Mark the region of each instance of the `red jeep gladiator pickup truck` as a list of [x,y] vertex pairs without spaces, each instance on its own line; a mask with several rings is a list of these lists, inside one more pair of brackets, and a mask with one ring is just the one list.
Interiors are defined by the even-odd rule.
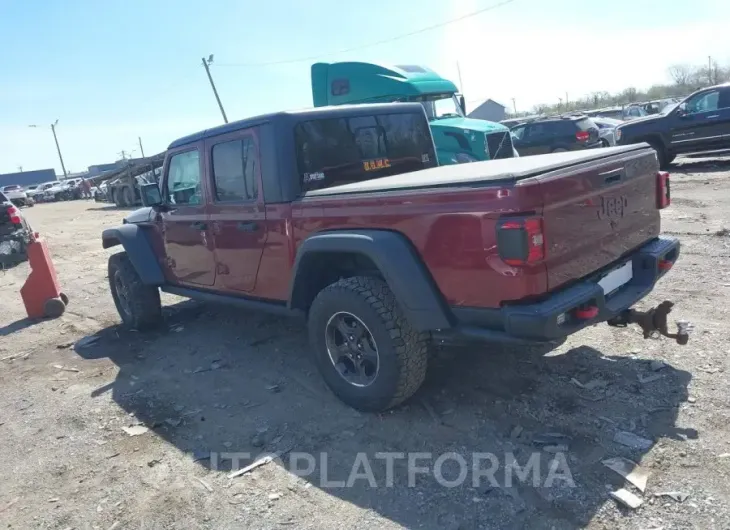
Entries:
[[110,256],[108,269],[111,293],[124,323],[139,329],[161,321],[159,290],[202,300],[226,302],[258,310],[306,316],[316,363],[329,387],[346,403],[361,410],[382,410],[402,402],[416,391],[426,377],[427,349],[433,337],[451,334],[494,341],[543,342],[559,339],[603,320],[618,326],[637,321],[648,332],[666,330],[666,304],[644,315],[630,310],[672,266],[679,256],[679,241],[660,236],[660,210],[669,204],[668,175],[659,172],[656,154],[645,145],[640,145],[437,167],[434,146],[422,107],[417,104],[382,104],[284,112],[238,121],[173,141],[166,154],[161,185],[143,186],[145,207],[129,215],[120,227],[103,230],[103,248],[121,245],[125,251]]

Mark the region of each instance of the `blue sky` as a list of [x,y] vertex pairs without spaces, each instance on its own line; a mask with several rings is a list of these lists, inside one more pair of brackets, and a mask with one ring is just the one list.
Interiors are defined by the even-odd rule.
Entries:
[[722,63],[730,63],[722,21],[730,16],[730,4],[721,0],[666,1],[652,0],[614,0],[606,3],[581,0],[519,0],[467,20],[390,43],[337,55],[326,54],[402,34],[496,4],[501,0],[369,0],[365,2],[272,0],[257,2],[239,0],[177,1],[0,0],[0,45],[4,51],[0,77],[0,172],[54,167],[61,173],[49,125],[58,118],[58,134],[67,169],[80,172],[92,164],[114,161],[122,149],[139,156],[137,137],[141,135],[147,155],[161,151],[175,138],[222,122],[201,63],[201,57],[216,54],[212,72],[230,120],[266,112],[311,106],[309,68],[312,61],[266,66],[244,65],[322,55],[322,60],[360,60],[389,63],[422,63],[457,82],[456,60],[460,62],[467,101],[490,97],[510,105],[513,96],[521,109],[570,93],[577,96],[596,90],[617,90],[629,85],[641,87],[666,80],[666,66],[680,62],[704,63],[711,54]]

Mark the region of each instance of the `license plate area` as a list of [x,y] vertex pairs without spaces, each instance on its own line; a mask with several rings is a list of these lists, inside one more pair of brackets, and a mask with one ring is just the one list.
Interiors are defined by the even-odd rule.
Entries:
[[608,296],[633,279],[633,263],[630,261],[616,268],[609,272],[602,278],[598,282],[604,292],[604,296]]

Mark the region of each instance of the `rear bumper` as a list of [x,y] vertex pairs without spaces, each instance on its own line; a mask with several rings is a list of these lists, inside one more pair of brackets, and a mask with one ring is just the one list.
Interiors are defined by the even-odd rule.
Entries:
[[[500,309],[452,308],[455,317],[459,323],[456,329],[459,334],[474,338],[510,342],[545,342],[560,339],[591,325],[611,319],[649,294],[658,280],[667,273],[669,263],[674,264],[679,257],[680,245],[678,239],[659,237],[601,270],[568,287],[552,293],[544,300],[533,304],[504,306]],[[631,261],[633,276],[630,281],[606,296],[598,283],[607,273]],[[597,314],[590,318],[578,318],[574,311],[582,306],[597,308]]]

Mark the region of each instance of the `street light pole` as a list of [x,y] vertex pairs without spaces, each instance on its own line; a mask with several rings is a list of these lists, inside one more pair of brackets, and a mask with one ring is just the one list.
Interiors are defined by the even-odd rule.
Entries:
[[219,96],[215,85],[213,80],[209,69],[209,65],[213,63],[213,55],[211,54],[208,59],[202,58],[202,62],[206,72],[217,102],[219,107],[225,123],[229,123]]

